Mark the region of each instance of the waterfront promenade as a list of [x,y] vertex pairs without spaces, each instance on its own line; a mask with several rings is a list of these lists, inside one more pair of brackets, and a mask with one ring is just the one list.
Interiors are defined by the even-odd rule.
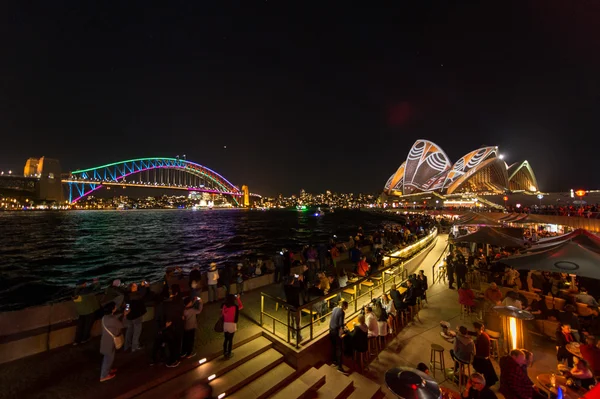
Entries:
[[[220,356],[222,345],[222,335],[213,332],[213,326],[219,314],[220,308],[218,304],[206,305],[199,319],[196,342],[197,358],[183,360],[178,368],[170,369],[161,365],[149,366],[149,359],[146,351],[117,354],[115,365],[118,369],[117,377],[106,383],[98,383],[101,356],[98,352],[98,339],[76,347],[68,346],[0,365],[0,398],[111,398],[152,397],[152,392],[160,392],[160,386],[170,380],[189,381],[193,376],[192,370],[196,369],[199,359],[206,357],[210,359]],[[449,350],[453,346],[440,336],[439,322],[443,320],[449,321],[453,328],[463,325],[471,328],[471,320],[461,320],[456,290],[449,290],[446,284],[431,284],[428,293],[428,302],[420,312],[420,320],[405,327],[398,334],[376,358],[372,360],[364,375],[381,386],[383,394],[389,398],[396,398],[385,388],[384,377],[385,371],[392,367],[403,366],[415,366],[420,362],[428,363],[431,343],[439,344],[445,348],[445,360],[448,368],[451,364]],[[275,284],[248,293],[243,297],[244,309],[241,313],[234,343],[239,345],[261,334],[263,330],[257,325],[260,309],[260,292],[269,292],[275,296],[281,287]],[[533,381],[538,373],[551,371],[556,364],[553,344],[549,341],[536,340],[532,349],[535,355],[535,362],[529,373]],[[440,235],[436,244],[419,266],[432,280],[431,269],[446,247],[446,235]],[[142,339],[149,349],[153,331],[147,322]],[[444,380],[438,371],[436,378],[442,385],[457,390],[456,386]]]
[[[198,354],[195,358],[184,360],[178,368],[170,369],[161,364],[149,367],[149,357],[147,352],[150,348],[154,332],[152,321],[145,323],[141,341],[147,346],[145,350],[132,353],[118,352],[114,366],[118,368],[117,377],[108,383],[98,383],[100,365],[102,358],[98,351],[99,337],[85,344],[77,346],[68,346],[20,359],[0,365],[0,398],[100,398],[131,397],[148,385],[152,386],[161,381],[167,381],[197,366],[198,359],[218,357],[222,350],[223,335],[214,332],[213,327],[220,314],[220,304],[206,304],[199,319],[196,337],[196,350]],[[272,284],[250,292],[243,296],[244,310],[241,312],[234,344],[238,345],[264,331],[257,325],[260,318],[260,294],[264,292],[275,297],[282,295],[282,285]],[[349,261],[343,261],[339,266],[349,269],[353,264]],[[442,250],[445,245],[445,239],[439,238],[437,246]],[[424,261],[426,273],[430,265]]]

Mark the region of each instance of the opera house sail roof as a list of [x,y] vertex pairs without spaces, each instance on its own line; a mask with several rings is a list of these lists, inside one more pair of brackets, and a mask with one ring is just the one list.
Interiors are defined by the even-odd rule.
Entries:
[[485,146],[469,152],[453,164],[439,145],[427,140],[419,139],[414,143],[409,152],[407,158],[385,184],[384,190],[386,194],[397,195],[406,195],[427,192],[436,192],[440,194],[456,194],[465,192],[476,193],[500,193],[523,190],[534,192],[539,191],[536,179],[530,164],[526,161],[516,163],[509,166],[499,156],[498,147],[492,146]]

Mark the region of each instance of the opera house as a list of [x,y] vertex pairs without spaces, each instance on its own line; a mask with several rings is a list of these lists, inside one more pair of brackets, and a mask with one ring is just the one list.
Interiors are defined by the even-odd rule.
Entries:
[[384,194],[391,196],[403,196],[428,193],[434,193],[441,197],[463,194],[494,195],[518,192],[531,193],[539,192],[539,188],[533,170],[527,161],[518,162],[509,166],[502,159],[496,146],[485,146],[468,153],[453,164],[439,145],[427,140],[419,139],[412,145],[406,160],[388,180],[384,188]]

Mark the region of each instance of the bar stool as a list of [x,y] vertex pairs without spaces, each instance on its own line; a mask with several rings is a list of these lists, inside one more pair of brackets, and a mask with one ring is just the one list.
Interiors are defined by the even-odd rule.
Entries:
[[459,392],[462,392],[463,384],[463,376],[465,376],[469,378],[471,374],[471,370],[470,363],[468,362],[464,362],[459,359],[455,356],[453,351],[450,352],[452,358],[455,362],[455,364],[458,364],[458,382]]
[[471,315],[471,307],[467,305],[461,305],[461,320],[462,320],[466,317],[470,317]]
[[490,339],[490,357],[492,357],[498,360],[500,356],[499,347],[499,342],[500,334],[497,332],[489,330],[486,329],[485,332],[489,335]]
[[[430,363],[430,368],[432,371],[434,378],[436,369],[441,370],[444,374],[445,379],[445,369],[444,352],[444,348],[437,344],[431,344]],[[438,358],[435,358],[437,354]]]
[[410,312],[410,321],[414,321],[415,317],[419,322],[421,322],[418,314],[419,310],[417,305],[409,305],[408,308]]
[[355,349],[354,354],[354,360],[359,366],[361,371],[362,371],[366,368],[364,368],[364,364],[368,362],[368,351],[360,352],[362,351],[356,351]]
[[379,352],[379,336],[372,336],[368,337],[368,352],[369,356],[373,355],[372,349],[376,349],[375,350],[374,356],[377,357]]

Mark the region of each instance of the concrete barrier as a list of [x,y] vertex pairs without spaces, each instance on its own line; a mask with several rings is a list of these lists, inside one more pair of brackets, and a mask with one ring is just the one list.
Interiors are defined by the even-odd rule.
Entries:
[[[78,315],[71,300],[27,308],[20,310],[0,313],[0,364],[8,362],[63,346],[72,344],[74,340]],[[270,273],[244,280],[244,291],[251,291],[274,283],[274,274]],[[98,336],[102,333],[100,320],[95,320],[91,333],[92,337]],[[154,320],[154,310],[153,306],[147,306],[147,312],[143,318],[144,322]],[[184,292],[188,292],[188,280],[186,278],[171,281],[179,284]],[[340,250],[340,256],[336,258],[337,262],[348,260],[348,251]],[[151,291],[160,292],[162,288],[162,282],[158,282],[151,285]],[[221,285],[218,289],[218,297],[223,299],[226,293]],[[202,291],[201,297],[204,302],[208,302],[208,291]],[[361,248],[362,253],[370,253],[371,247],[366,245]],[[294,273],[302,273],[301,267],[294,267],[290,270]],[[231,284],[229,292],[236,293],[236,284]],[[294,256],[297,261],[301,259],[300,252]],[[206,277],[203,273],[203,287],[206,287]],[[339,247],[347,246],[347,243],[338,243]],[[103,294],[99,294],[99,301],[102,301]]]

